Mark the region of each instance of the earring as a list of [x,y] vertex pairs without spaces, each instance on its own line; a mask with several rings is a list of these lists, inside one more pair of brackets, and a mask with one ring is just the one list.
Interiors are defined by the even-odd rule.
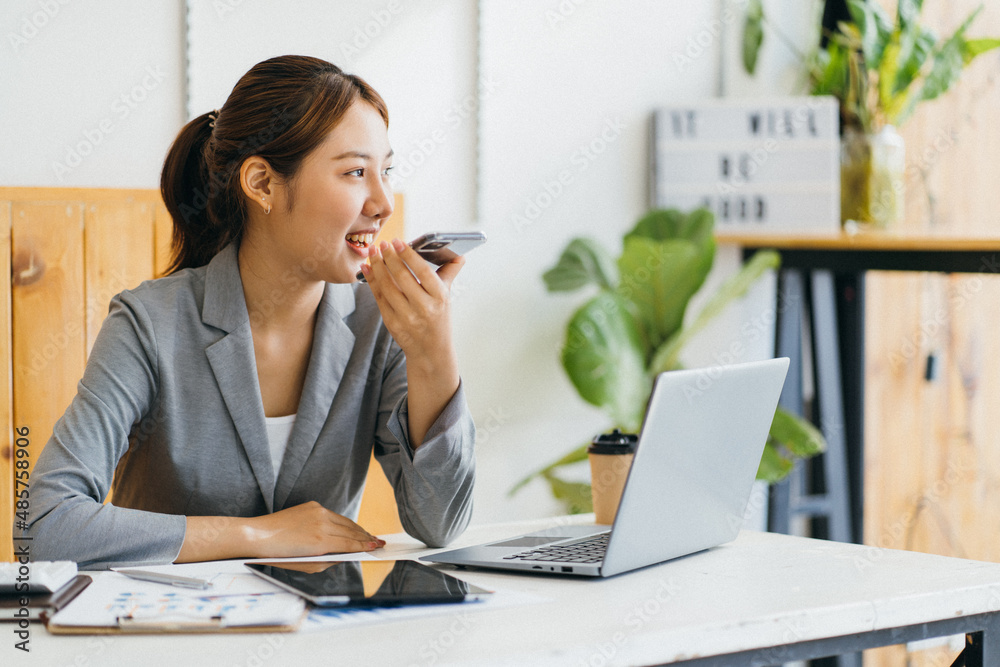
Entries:
[[271,211],[271,205],[267,203],[265,199],[263,197],[261,200],[262,202],[266,207],[265,211],[264,211],[266,215],[270,213]]

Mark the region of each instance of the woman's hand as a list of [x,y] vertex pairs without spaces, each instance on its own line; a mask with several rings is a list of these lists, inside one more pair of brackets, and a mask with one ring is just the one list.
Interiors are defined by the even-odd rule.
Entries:
[[384,242],[370,250],[370,265],[362,268],[376,299],[386,327],[403,350],[409,360],[434,359],[439,362],[452,353],[449,298],[451,285],[464,263],[464,259],[460,257],[436,269],[408,245],[397,239],[390,243]]
[[182,548],[175,562],[189,562],[235,558],[301,557],[335,553],[370,551],[385,545],[385,541],[369,533],[349,519],[327,509],[314,500],[274,513],[251,518],[210,516],[189,516]]
[[353,521],[324,507],[316,501],[310,501],[278,512],[251,518],[248,522],[247,536],[252,550],[259,557],[291,557],[319,555],[329,553],[346,553],[372,550],[384,546],[386,541],[370,534]]
[[457,390],[460,382],[456,355],[452,341],[450,314],[450,286],[466,261],[460,256],[436,270],[409,246],[397,239],[390,244],[384,242],[370,251],[370,265],[362,268],[376,300],[386,327],[407,357],[408,411],[410,445],[415,448],[421,444],[431,425]]

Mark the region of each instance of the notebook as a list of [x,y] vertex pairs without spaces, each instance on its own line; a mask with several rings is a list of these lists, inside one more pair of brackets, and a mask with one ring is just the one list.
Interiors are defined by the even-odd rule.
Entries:
[[53,592],[34,593],[27,595],[8,594],[0,596],[0,622],[18,622],[22,620],[47,622],[54,614],[67,605],[84,589],[92,582],[91,576],[79,574]]
[[564,526],[473,547],[445,551],[423,557],[425,561],[455,565],[581,576],[607,577],[714,547],[736,538],[740,528],[789,363],[787,357],[762,361],[660,373],[655,379],[634,458],[613,526],[587,525]]

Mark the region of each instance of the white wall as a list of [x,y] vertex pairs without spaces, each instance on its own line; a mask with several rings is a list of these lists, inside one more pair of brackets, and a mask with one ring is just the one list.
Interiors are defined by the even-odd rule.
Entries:
[[[466,0],[370,0],[347,3],[294,0],[276,5],[259,0],[196,2],[190,16],[190,43],[186,47],[181,0],[79,2],[52,0],[8,0],[0,9],[0,184],[155,187],[166,148],[185,119],[220,105],[239,76],[255,62],[278,53],[298,52],[327,58],[366,78],[388,100],[391,138],[398,157],[397,187],[407,195],[407,224],[412,234],[433,229],[484,228],[491,241],[472,255],[455,288],[454,320],[463,375],[480,432],[475,520],[486,521],[551,514],[559,509],[539,482],[510,500],[506,493],[517,479],[606,428],[607,420],[577,397],[557,361],[563,327],[583,295],[547,295],[540,277],[572,236],[591,235],[617,254],[621,236],[647,208],[648,128],[649,111],[658,104],[717,95],[722,84],[718,74],[725,43],[735,41],[740,21],[722,8],[735,0],[597,2],[593,0],[482,0],[482,71],[476,69],[477,4]],[[728,315],[686,357],[689,364],[714,363],[743,323],[759,316],[770,306],[766,285]],[[736,251],[721,249],[710,283],[716,284],[736,268]],[[788,92],[782,76],[769,70],[770,87],[744,81],[739,92]],[[76,145],[85,146],[94,137],[92,151],[66,172],[56,167]],[[188,107],[182,79],[185,47],[191,59]],[[475,88],[485,84],[479,126],[475,121]],[[766,344],[750,351],[747,358],[768,355]]]
[[[470,337],[463,361],[481,428],[487,431],[478,446],[482,472],[478,482],[482,514],[492,519],[511,514],[538,514],[556,510],[543,481],[526,488],[508,505],[497,504],[515,481],[609,428],[607,417],[579,399],[559,363],[559,351],[568,317],[587,297],[583,294],[546,294],[541,276],[573,236],[593,236],[617,256],[621,237],[647,208],[649,114],[654,106],[672,101],[713,96],[717,87],[718,49],[704,49],[679,67],[672,56],[684,53],[688,40],[716,16],[715,2],[677,3],[647,0],[624,3],[541,3],[528,0],[492,0],[484,3],[483,74],[496,88],[483,102],[482,153],[483,226],[492,241],[469,264],[466,293],[458,304]],[[481,337],[473,346],[471,333],[478,330]]]
[[0,184],[34,186],[157,187],[163,158],[183,119],[183,11],[179,0],[149,0],[139,3],[126,0],[105,0],[98,4],[68,0],[4,0],[0,9]]

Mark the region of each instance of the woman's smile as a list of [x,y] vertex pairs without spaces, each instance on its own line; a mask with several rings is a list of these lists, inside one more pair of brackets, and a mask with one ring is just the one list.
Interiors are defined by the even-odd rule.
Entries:
[[379,230],[366,230],[359,232],[349,233],[346,237],[347,245],[361,256],[367,258],[368,256],[368,250]]

